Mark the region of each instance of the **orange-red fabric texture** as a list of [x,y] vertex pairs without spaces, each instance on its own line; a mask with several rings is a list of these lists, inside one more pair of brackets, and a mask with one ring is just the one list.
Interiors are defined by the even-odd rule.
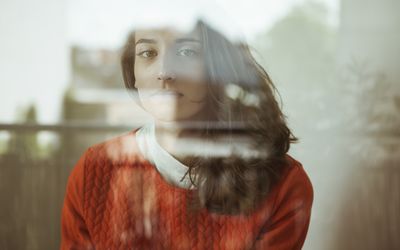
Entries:
[[195,190],[184,189],[171,185],[164,180],[155,167],[141,155],[136,144],[135,131],[90,147],[82,156],[73,169],[68,180],[62,213],[61,240],[61,249],[174,249],[269,249],[278,250],[301,249],[305,240],[309,225],[313,200],[313,187],[301,164],[287,154],[290,164],[284,171],[279,181],[256,211],[249,215],[223,215],[211,213],[204,209],[197,211],[189,209],[186,198],[194,194]]

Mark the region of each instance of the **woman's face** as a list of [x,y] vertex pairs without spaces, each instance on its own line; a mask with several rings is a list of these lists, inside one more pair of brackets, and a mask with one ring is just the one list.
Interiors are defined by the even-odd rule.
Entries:
[[156,30],[140,30],[135,33],[135,63],[134,68],[135,80],[135,86],[138,90],[139,97],[143,107],[148,112],[157,120],[162,121],[184,121],[201,119],[204,113],[203,111],[206,101],[207,86],[205,76],[205,67],[203,57],[202,45],[198,36],[195,32],[185,34],[169,29],[158,29]]

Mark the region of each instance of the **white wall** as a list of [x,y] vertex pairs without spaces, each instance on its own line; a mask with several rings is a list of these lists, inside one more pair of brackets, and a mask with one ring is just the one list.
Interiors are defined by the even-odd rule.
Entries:
[[10,122],[14,120],[16,107],[34,102],[37,106],[39,120],[43,122],[54,122],[58,117],[62,93],[67,83],[69,72],[69,53],[66,35],[66,0],[37,0],[33,1],[25,0],[0,0],[0,96],[1,100],[0,111],[0,122]]

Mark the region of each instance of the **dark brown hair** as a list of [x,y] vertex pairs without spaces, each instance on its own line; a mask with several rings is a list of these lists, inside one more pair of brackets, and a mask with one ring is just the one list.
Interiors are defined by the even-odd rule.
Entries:
[[[278,181],[284,167],[288,165],[286,154],[289,150],[290,144],[298,140],[291,132],[286,123],[285,118],[277,102],[274,94],[278,93],[268,74],[253,58],[247,45],[243,43],[232,43],[221,34],[200,20],[195,27],[200,33],[204,54],[208,88],[207,105],[212,108],[208,110],[209,118],[206,125],[203,129],[205,139],[211,140],[222,135],[233,141],[240,135],[244,135],[251,140],[252,150],[261,153],[255,156],[244,157],[234,153],[227,157],[206,155],[199,157],[191,156],[179,159],[188,166],[188,172],[193,184],[198,188],[197,196],[190,201],[193,208],[199,208],[206,207],[209,211],[226,214],[250,213],[266,198],[274,184]],[[135,58],[135,39],[133,31],[127,41],[122,51],[121,62],[123,77],[126,88],[136,95],[134,68]],[[236,94],[232,97],[227,94],[227,88],[234,88]],[[225,126],[212,126],[212,121]]]

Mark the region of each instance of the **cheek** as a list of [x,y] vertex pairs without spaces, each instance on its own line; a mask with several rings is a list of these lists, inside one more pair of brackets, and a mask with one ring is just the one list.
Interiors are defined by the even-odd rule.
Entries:
[[139,100],[145,109],[152,106],[149,102],[149,98],[148,97],[152,92],[155,87],[154,82],[152,78],[150,70],[142,65],[138,64],[135,64],[134,68],[135,78],[135,86],[137,90]]
[[193,98],[190,98],[198,101],[204,99],[206,95],[207,91],[207,83],[203,82],[195,82],[191,84],[190,83],[190,87],[188,90],[187,94]]
[[199,61],[195,60],[187,60],[189,61],[184,61],[180,62],[179,67],[177,67],[177,71],[181,73],[179,74],[185,78],[189,78],[193,80],[194,81],[202,82],[204,80],[205,72],[205,68],[203,63]]
[[183,82],[183,86],[186,90],[186,94],[193,98],[194,98],[198,100],[203,99],[207,92],[207,88],[208,88],[204,71],[202,68],[196,68],[186,72],[190,72],[189,77],[186,78]]
[[139,89],[142,88],[147,88],[151,87],[152,79],[152,75],[154,75],[151,68],[145,65],[139,63],[135,63],[134,69],[135,81],[135,87]]

